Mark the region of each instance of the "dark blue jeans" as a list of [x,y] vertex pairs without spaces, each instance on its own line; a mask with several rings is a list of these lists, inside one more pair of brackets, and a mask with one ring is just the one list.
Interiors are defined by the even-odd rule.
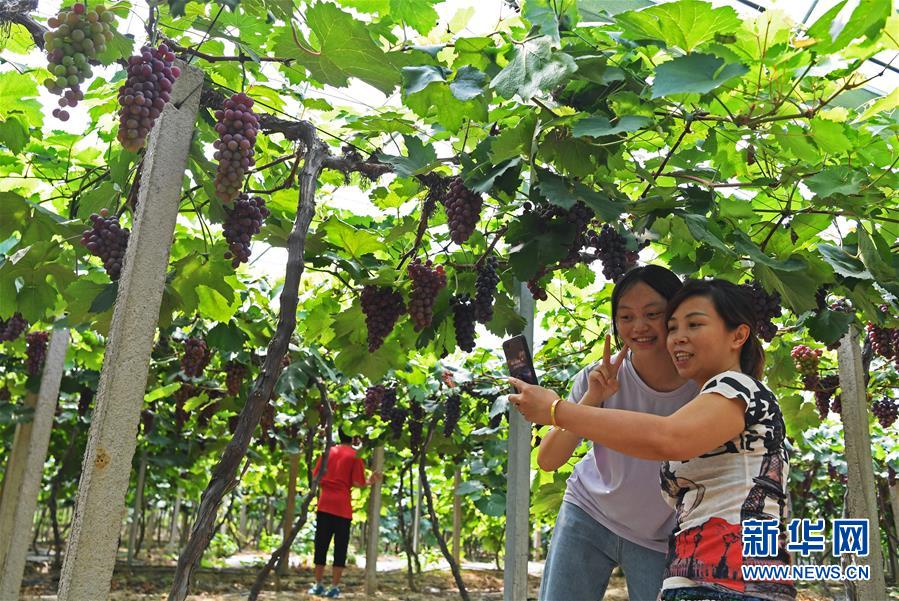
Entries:
[[625,574],[630,601],[655,601],[660,591],[666,554],[633,543],[614,534],[579,507],[571,503],[563,502],[553,533],[541,583],[539,597],[540,601],[600,601],[603,597],[613,569],[616,565],[621,566]]

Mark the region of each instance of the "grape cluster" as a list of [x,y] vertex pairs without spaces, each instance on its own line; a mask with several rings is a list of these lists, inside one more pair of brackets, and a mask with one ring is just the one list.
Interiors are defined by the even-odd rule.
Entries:
[[569,248],[568,255],[559,262],[560,266],[565,267],[571,267],[581,262],[581,250],[593,240],[597,232],[587,229],[594,216],[593,210],[581,201],[578,201],[569,209],[563,213],[563,217],[572,226],[574,233],[574,238]]
[[246,365],[236,361],[231,361],[225,364],[224,368],[226,376],[226,389],[228,394],[235,397],[239,392],[243,382],[249,371]]
[[820,358],[823,352],[819,349],[812,349],[805,345],[796,345],[791,351],[791,356],[799,373],[803,375],[812,375],[817,374]]
[[93,214],[89,217],[92,224],[91,229],[84,231],[80,242],[95,256],[100,258],[108,275],[114,281],[119,279],[122,270],[125,254],[130,236],[130,230],[121,227],[118,218],[110,215],[108,209],[102,209],[99,214]]
[[548,272],[547,268],[541,267],[532,279],[528,280],[526,284],[528,288],[535,300],[540,300],[544,301],[548,299],[548,295],[544,286],[541,282],[541,278]]
[[890,426],[896,421],[897,415],[899,415],[899,403],[893,398],[885,397],[872,403],[872,411],[882,427],[886,428]]
[[94,389],[83,385],[80,390],[79,398],[77,408],[77,412],[80,417],[85,417],[89,410],[95,395]]
[[259,233],[264,220],[270,213],[264,200],[260,197],[250,197],[245,194],[240,194],[234,203],[233,207],[224,206],[226,218],[223,224],[223,230],[224,236],[229,246],[229,250],[225,253],[224,258],[231,260],[232,267],[236,268],[242,263],[247,262],[251,254],[250,243],[253,236]]
[[841,403],[838,395],[832,404],[831,399],[839,385],[839,375],[829,375],[819,378],[816,372],[814,375],[814,385],[810,387],[807,381],[806,388],[814,391],[816,406],[822,420],[826,418],[830,409],[841,415]]
[[215,152],[214,157],[219,163],[215,183],[216,193],[221,200],[227,203],[233,200],[239,193],[244,175],[248,169],[255,164],[254,149],[258,128],[258,119],[252,108],[254,101],[245,94],[241,92],[224,101],[224,108],[215,112],[217,122],[215,129],[220,138],[214,142]]
[[47,345],[49,338],[48,332],[39,331],[30,333],[26,335],[26,357],[27,355],[26,366],[27,372],[31,375],[38,375],[41,371],[46,357]]
[[831,411],[840,415],[842,415],[841,395],[839,393],[833,397],[831,404]]
[[475,305],[475,316],[477,321],[484,324],[488,323],[493,318],[493,307],[496,291],[500,278],[496,271],[498,262],[496,256],[490,255],[481,264],[477,269],[476,288],[476,293],[474,301]]
[[431,324],[433,316],[433,307],[438,291],[446,286],[446,276],[443,266],[432,267],[432,262],[429,260],[423,264],[420,259],[416,259],[407,266],[407,272],[412,282],[412,290],[408,309],[416,331],[420,331],[427,327]]
[[[866,324],[866,331],[874,352],[882,357],[886,359],[896,359],[897,363],[897,367],[899,367],[899,329],[880,327],[870,322]],[[879,309],[881,313],[887,314],[889,310],[886,305],[881,305]]]
[[590,237],[590,245],[597,249],[597,254],[603,265],[603,274],[606,279],[616,282],[631,268],[636,264],[638,256],[637,251],[628,251],[626,239],[609,224],[604,224],[599,233],[592,233]]
[[419,403],[414,400],[410,402],[411,413],[411,417],[408,421],[410,436],[410,447],[417,450],[421,445],[425,413],[423,409]]
[[389,425],[394,439],[398,439],[401,437],[404,423],[407,417],[407,410],[403,408],[394,406],[390,412],[389,421]]
[[392,387],[390,388],[386,388],[381,397],[380,410],[380,417],[385,422],[390,422],[393,411],[396,407],[397,397],[396,389]]
[[180,361],[181,368],[185,375],[189,377],[196,378],[201,376],[211,357],[209,350],[205,341],[201,339],[192,337],[185,340],[184,347],[184,351]]
[[16,312],[7,320],[0,319],[0,342],[13,341],[17,339],[28,327],[28,322],[24,319],[20,313]]
[[457,394],[452,394],[447,398],[445,406],[445,414],[443,428],[444,436],[448,437],[452,435],[459,421],[461,414],[461,396]]
[[475,306],[468,295],[459,295],[454,298],[453,302],[454,324],[455,333],[457,345],[466,352],[471,352],[475,346]]
[[145,45],[138,54],[128,58],[127,79],[118,91],[118,101],[120,106],[118,139],[126,150],[135,152],[144,146],[146,138],[170,97],[175,79],[180,75],[180,69],[172,64],[176,57],[165,44],[161,44],[157,49]]
[[378,410],[381,406],[382,400],[387,393],[387,389],[385,386],[379,384],[367,388],[363,403],[364,403],[364,410],[367,417],[372,417]]
[[475,229],[480,216],[483,200],[480,195],[464,186],[461,177],[455,177],[450,182],[444,200],[444,204],[452,241],[458,244],[462,244],[468,239]]
[[757,282],[753,281],[742,284],[741,287],[749,296],[756,318],[755,330],[759,337],[769,342],[773,339],[777,332],[777,327],[771,320],[775,317],[780,316],[782,312],[780,295],[778,293],[770,294]]
[[361,307],[364,314],[367,329],[368,352],[376,351],[391,332],[398,319],[406,310],[402,295],[391,287],[383,286],[365,285],[361,295]]
[[97,57],[97,53],[104,52],[107,43],[113,38],[113,23],[116,17],[101,4],[88,9],[85,4],[79,2],[73,5],[70,10],[63,10],[55,17],[48,19],[47,25],[51,29],[44,34],[44,48],[47,53],[49,77],[43,83],[52,95],[62,95],[58,102],[60,108],[54,108],[52,115],[66,122],[70,117],[65,107],[74,107],[84,97],[79,85],[93,74],[89,62]]

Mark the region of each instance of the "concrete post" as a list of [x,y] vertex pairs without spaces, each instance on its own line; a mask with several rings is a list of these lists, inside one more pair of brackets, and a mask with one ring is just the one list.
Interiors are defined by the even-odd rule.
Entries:
[[149,137],[143,163],[136,218],[127,251],[113,314],[79,486],[75,513],[60,580],[58,601],[95,601],[107,598],[116,557],[117,536],[125,508],[124,501],[130,474],[154,334],[156,329],[187,159],[196,119],[203,80],[203,71],[179,62],[181,73],[174,86],[171,103],[166,105]]
[[0,601],[14,601],[19,598],[19,591],[24,572],[26,554],[31,540],[35,511],[41,483],[65,361],[65,357],[69,341],[69,329],[61,329],[52,331],[42,374],[38,395],[29,394],[25,402],[36,409],[31,423],[17,425],[13,445],[3,480],[3,487],[0,493]]
[[454,473],[453,484],[453,524],[452,547],[452,555],[456,563],[460,565],[461,551],[461,525],[462,519],[461,502],[461,498],[458,493],[461,482],[461,469],[457,468]]
[[[508,454],[504,578],[504,601],[515,601],[527,598],[527,570],[528,548],[530,531],[529,520],[531,426],[514,408],[510,408],[508,415],[510,426],[508,438]],[[533,344],[535,302],[525,283],[519,283],[518,298],[518,314],[525,318],[526,324],[523,332],[533,353],[535,350]]]
[[[377,590],[377,564],[379,548],[379,527],[382,497],[381,499],[382,481],[372,484],[369,500],[368,517],[368,537],[366,549],[365,578],[365,593],[368,598],[374,596]],[[372,470],[383,474],[385,457],[384,452],[384,447],[380,446],[374,449]]]
[[874,478],[864,375],[857,328],[851,325],[849,331],[842,339],[838,352],[839,374],[843,408],[842,416],[848,477],[846,514],[848,518],[869,520],[869,543],[870,552],[868,556],[854,558],[855,563],[870,566],[870,580],[854,582],[852,587],[847,583],[847,590],[850,598],[856,600],[887,599],[876,494],[877,485]]
[[129,530],[129,539],[127,560],[130,565],[134,558],[138,535],[140,517],[142,512],[143,500],[143,492],[146,475],[147,462],[146,451],[141,455],[136,486],[132,517]]
[[[289,457],[289,470],[286,505],[282,523],[282,536],[286,539],[291,533],[293,526],[296,495],[296,487],[299,464],[299,453],[291,453]],[[277,568],[277,574],[282,576],[287,573],[289,566],[289,561],[290,549],[287,548],[279,561]]]

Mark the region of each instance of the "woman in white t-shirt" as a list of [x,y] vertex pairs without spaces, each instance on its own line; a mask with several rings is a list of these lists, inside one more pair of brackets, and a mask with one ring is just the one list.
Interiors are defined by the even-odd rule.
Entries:
[[[667,347],[679,375],[702,387],[698,396],[668,417],[602,407],[578,406],[560,401],[553,391],[513,379],[509,380],[521,392],[508,397],[530,422],[553,425],[623,453],[643,459],[662,461],[661,480],[663,495],[676,512],[676,523],[670,538],[660,599],[664,601],[786,601],[795,599],[796,591],[791,581],[750,581],[742,577],[742,565],[786,565],[790,561],[780,536],[772,557],[742,558],[742,522],[749,519],[778,521],[783,534],[786,520],[786,493],[789,469],[783,418],[774,394],[761,381],[765,356],[755,333],[756,322],[750,298],[737,286],[723,280],[691,280],[670,300],[666,313]],[[597,367],[598,389],[617,389],[620,372],[617,363]]]
[[[629,596],[633,600],[654,598],[661,587],[669,536],[674,526],[674,512],[659,494],[659,462],[635,458],[595,443],[590,453],[577,463],[568,481],[560,512],[554,527],[549,552],[545,563],[539,598],[543,601],[597,601],[603,597],[613,568],[618,565],[624,570]],[[573,403],[630,410],[664,416],[670,415],[696,396],[699,387],[678,375],[666,347],[665,310],[669,301],[683,285],[674,273],[660,266],[649,265],[631,270],[616,284],[611,298],[613,328],[617,339],[625,344],[624,350],[611,360],[608,336],[603,361],[582,370],[575,378],[568,400]],[[568,461],[582,439],[578,435],[554,428],[542,439],[537,458],[540,468],[549,471],[557,469]],[[616,389],[602,385],[599,368],[620,363]]]

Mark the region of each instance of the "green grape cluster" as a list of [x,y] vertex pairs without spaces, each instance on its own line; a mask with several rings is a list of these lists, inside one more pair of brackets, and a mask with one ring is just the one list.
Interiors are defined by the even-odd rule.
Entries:
[[113,39],[113,23],[116,17],[102,5],[97,5],[88,9],[84,3],[76,3],[69,10],[64,9],[55,17],[50,18],[47,23],[50,30],[44,36],[44,48],[47,53],[49,76],[43,83],[51,93],[62,96],[58,102],[60,108],[54,109],[53,116],[65,121],[70,117],[65,107],[74,107],[84,97],[79,85],[92,75],[90,61],[96,59],[97,55],[105,50],[107,43]]

